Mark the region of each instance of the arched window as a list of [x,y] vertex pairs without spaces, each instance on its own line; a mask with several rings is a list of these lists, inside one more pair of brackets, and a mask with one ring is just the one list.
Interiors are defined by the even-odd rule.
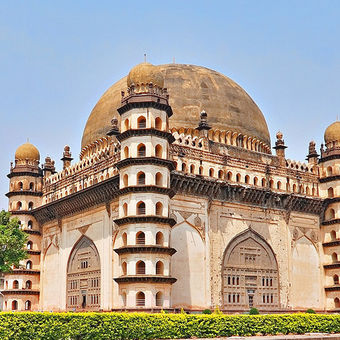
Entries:
[[157,117],[155,120],[155,128],[159,130],[162,130],[162,122],[161,118]]
[[157,202],[156,207],[156,215],[158,216],[162,216],[163,214],[163,204],[161,202]]
[[296,184],[293,184],[293,192],[296,193],[297,192],[297,188]]
[[266,180],[263,178],[261,182],[263,188],[264,187],[266,186]]
[[30,270],[31,268],[32,270],[32,262],[31,261],[27,261],[26,264],[26,269]]
[[155,156],[159,158],[162,158],[163,154],[163,150],[162,146],[158,144],[157,146],[156,144],[155,151]]
[[127,264],[128,263],[124,262],[122,264],[122,275],[127,275]]
[[124,158],[129,158],[129,150],[128,146],[125,146],[124,151]]
[[279,180],[277,183],[277,189],[280,190],[281,190],[281,183]]
[[34,190],[34,183],[32,182],[30,182],[29,186],[29,190],[32,191]]
[[31,310],[31,301],[27,300],[25,303],[25,310]]
[[156,174],[155,182],[157,186],[163,186],[163,177],[161,173],[159,172],[157,173]]
[[327,176],[332,176],[333,175],[333,171],[331,166],[330,166],[328,167],[327,168]]
[[122,295],[122,300],[123,306],[126,306],[126,299],[127,301],[126,296],[126,292],[123,292]]
[[23,190],[23,184],[24,183],[20,182],[18,184],[18,190],[21,191]]
[[136,236],[136,244],[139,245],[145,245],[145,236],[144,232],[141,231],[137,233]]
[[128,185],[128,176],[126,173],[123,177],[123,181],[124,187],[127,187]]
[[156,264],[156,275],[164,275],[164,265],[162,261],[158,261]]
[[32,287],[32,282],[29,280],[27,280],[25,284],[25,288],[27,289],[31,289]]
[[223,179],[224,178],[224,174],[223,170],[219,170],[218,173],[218,177],[219,179]]
[[339,277],[336,273],[333,277],[333,279],[334,285],[338,285],[339,283]]
[[230,181],[232,180],[232,172],[229,171],[227,174],[227,180]]
[[334,301],[335,308],[340,308],[340,302],[339,298],[335,298]]
[[140,116],[137,121],[137,126],[139,129],[143,129],[146,128],[146,120],[144,116]]
[[306,188],[306,195],[310,195],[310,190],[308,186]]
[[332,262],[334,263],[338,262],[338,257],[336,253],[334,251],[332,254]]
[[272,180],[270,180],[269,183],[270,188],[273,189],[274,185],[274,181]]
[[12,303],[12,310],[18,310],[18,304],[17,300],[13,300]]
[[159,291],[159,292],[156,293],[156,306],[158,307],[162,307],[163,305],[163,293]]
[[33,202],[29,202],[28,206],[28,210],[32,210],[33,208]]
[[145,185],[145,173],[141,171],[137,173],[137,185]]
[[145,294],[142,292],[138,292],[136,295],[136,306],[145,306]]
[[162,232],[157,232],[156,235],[156,244],[160,246],[163,246],[164,242],[164,237]]
[[336,233],[333,229],[330,234],[332,240],[336,240]]
[[145,262],[143,261],[138,261],[136,264],[136,274],[139,275],[144,275],[145,273]]
[[238,182],[238,184],[241,180],[241,175],[238,173],[236,176],[236,182]]
[[325,215],[326,220],[334,219],[335,217],[335,213],[334,209],[328,209],[326,212],[326,217]]
[[334,197],[334,190],[331,186],[329,189],[328,187],[328,196],[329,198]]
[[195,170],[195,168],[194,164],[191,164],[190,167],[190,173],[193,174],[194,174]]
[[127,234],[125,231],[122,235],[122,238],[123,246],[127,246]]
[[124,124],[125,131],[126,130],[130,129],[129,128],[129,119],[125,119]]
[[215,169],[211,168],[209,170],[209,176],[212,177],[214,176],[214,170]]
[[128,211],[128,207],[127,203],[124,203],[123,206],[123,212],[124,216],[127,216]]
[[200,166],[199,169],[199,175],[203,175],[203,166]]
[[17,202],[17,210],[21,210],[22,208],[22,202],[18,201],[20,202]]
[[142,202],[138,202],[137,205],[137,215],[145,215],[146,213],[146,208],[145,203],[141,201]]
[[19,289],[19,282],[16,280],[14,280],[13,283],[13,289]]
[[258,184],[258,178],[256,177],[254,177],[253,182],[256,187]]
[[27,244],[27,249],[30,250],[33,248],[33,242],[32,241],[28,241]]
[[245,183],[248,184],[250,183],[250,179],[249,175],[246,175],[245,178]]
[[181,168],[182,171],[185,172],[186,172],[186,164],[184,163],[182,163]]
[[139,144],[137,148],[138,157],[145,157],[146,155],[146,148],[144,144]]

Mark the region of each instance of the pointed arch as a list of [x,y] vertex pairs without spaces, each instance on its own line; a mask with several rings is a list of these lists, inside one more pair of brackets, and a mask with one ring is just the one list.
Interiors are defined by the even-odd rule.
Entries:
[[223,308],[230,310],[238,310],[242,309],[246,310],[252,307],[256,307],[266,311],[278,309],[279,303],[279,286],[278,265],[274,251],[265,239],[253,229],[249,228],[234,237],[229,243],[225,250],[223,258],[222,269],[222,282]]
[[84,234],[75,244],[69,256],[67,267],[67,309],[72,310],[99,310],[100,306],[100,279],[101,273],[99,252],[93,241],[86,236]]

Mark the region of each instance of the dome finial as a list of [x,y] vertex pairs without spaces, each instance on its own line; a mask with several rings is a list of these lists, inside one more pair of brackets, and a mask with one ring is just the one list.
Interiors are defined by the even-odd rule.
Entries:
[[144,63],[148,62],[147,61],[147,55],[148,54],[144,53]]

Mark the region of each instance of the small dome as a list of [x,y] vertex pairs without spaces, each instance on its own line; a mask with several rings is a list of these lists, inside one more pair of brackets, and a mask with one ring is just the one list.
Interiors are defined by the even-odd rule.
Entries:
[[326,143],[327,143],[335,141],[340,141],[340,121],[336,121],[326,128],[328,129],[325,130],[324,139]]
[[30,143],[26,143],[18,147],[15,153],[15,159],[22,160],[26,160],[26,159],[38,161],[40,160],[40,154],[38,150],[35,146]]
[[127,80],[127,85],[129,88],[132,84],[136,85],[147,84],[153,83],[152,84],[162,88],[164,87],[164,78],[161,72],[158,67],[153,65],[149,63],[144,62],[139,64],[132,68],[128,75]]

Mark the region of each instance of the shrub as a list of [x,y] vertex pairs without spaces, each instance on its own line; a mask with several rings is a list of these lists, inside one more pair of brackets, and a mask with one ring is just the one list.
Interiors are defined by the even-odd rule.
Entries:
[[249,314],[252,315],[258,315],[259,313],[258,309],[253,307],[253,308],[250,309]]
[[308,309],[307,308],[306,313],[315,314],[317,313],[312,309]]
[[212,311],[210,309],[206,309],[202,311],[202,314],[212,314]]
[[246,336],[258,334],[269,335],[282,334],[325,333],[340,333],[340,315],[304,314],[266,315],[233,315],[213,314],[209,315],[177,314],[167,314],[159,313],[155,314],[139,313],[53,313],[21,312],[9,313],[1,312],[0,317],[0,340],[57,340],[69,340],[134,339],[147,339],[206,338],[236,336]]

